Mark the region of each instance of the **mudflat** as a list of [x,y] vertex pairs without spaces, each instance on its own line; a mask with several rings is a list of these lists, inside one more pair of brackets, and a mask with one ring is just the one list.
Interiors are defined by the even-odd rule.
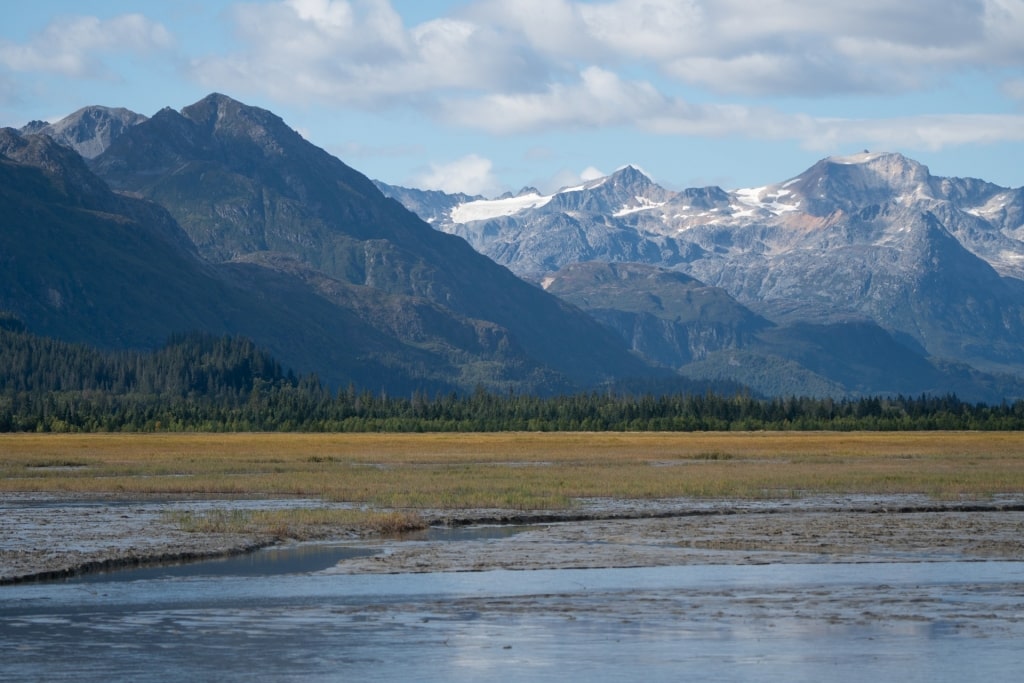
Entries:
[[[417,533],[388,537],[367,537],[359,527],[322,528],[318,539],[355,544],[373,550],[375,554],[345,560],[329,571],[340,573],[385,573],[633,567],[714,564],[1024,560],[1024,495],[1002,495],[986,501],[938,502],[919,495],[881,496],[815,496],[789,501],[630,500],[590,499],[567,511],[528,511],[495,509],[419,510],[430,525],[448,527],[505,526],[509,534],[484,534],[476,541],[451,541]],[[291,542],[264,534],[184,531],[175,520],[175,514],[220,510],[322,505],[320,501],[303,499],[245,500],[128,500],[98,496],[68,498],[53,494],[4,494],[0,499],[0,584],[56,578],[87,572],[182,561],[247,552],[270,544]]]
[[644,567],[704,564],[907,562],[953,560],[1024,559],[1024,507],[986,510],[903,506],[871,511],[851,505],[850,509],[809,507],[797,510],[766,507],[760,510],[739,509],[724,503],[721,509],[654,517],[599,519],[530,525],[512,536],[475,543],[379,541],[380,554],[345,561],[335,569],[340,572],[483,571],[493,569],[543,569]]
[[[497,568],[518,569],[657,566],[700,563],[829,562],[1024,559],[1024,434],[1011,432],[791,433],[727,433],[261,434],[184,434],[0,435],[0,583],[60,577],[78,573],[243,553],[268,545],[314,540],[359,544],[377,552],[342,562],[334,571],[359,572],[478,571]],[[516,533],[471,542],[450,542],[431,536],[387,533],[424,526],[456,527],[470,525],[516,526]]]

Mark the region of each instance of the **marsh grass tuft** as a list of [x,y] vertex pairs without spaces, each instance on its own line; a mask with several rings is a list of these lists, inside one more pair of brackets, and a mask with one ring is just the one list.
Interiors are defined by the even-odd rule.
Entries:
[[694,460],[710,460],[714,461],[723,460],[732,460],[735,456],[729,453],[718,451],[711,451],[709,452],[701,452],[689,457]]
[[87,468],[89,464],[81,461],[61,459],[51,459],[29,462],[25,463],[25,467],[29,469],[35,468],[42,469],[68,469]]
[[232,510],[216,509],[200,513],[190,511],[169,513],[167,518],[182,530],[191,533],[214,533],[270,536],[276,539],[306,540],[347,534],[392,536],[426,528],[427,524],[418,513],[403,511],[379,511],[325,508],[295,508],[279,510]]

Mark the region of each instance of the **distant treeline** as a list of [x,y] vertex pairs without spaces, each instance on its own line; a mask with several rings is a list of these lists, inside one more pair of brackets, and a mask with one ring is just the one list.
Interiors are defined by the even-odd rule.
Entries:
[[172,338],[164,348],[151,352],[108,352],[31,335],[10,322],[0,326],[0,432],[210,431],[465,432],[500,431],[907,430],[1016,430],[1024,428],[1024,400],[996,405],[965,403],[955,396],[873,397],[840,400],[796,397],[761,399],[746,394],[630,393],[612,390],[549,397],[485,392],[390,396],[349,387],[333,393],[314,376],[296,377],[247,339],[193,334]]

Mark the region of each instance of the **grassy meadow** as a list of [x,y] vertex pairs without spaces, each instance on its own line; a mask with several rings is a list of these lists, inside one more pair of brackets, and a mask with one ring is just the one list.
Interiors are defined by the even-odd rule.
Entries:
[[941,499],[983,499],[994,494],[1024,492],[1024,434],[1013,432],[885,432],[823,433],[753,432],[749,433],[483,433],[461,434],[0,434],[0,491],[113,494],[122,496],[183,495],[248,497],[297,496],[362,503],[375,508],[447,509],[492,508],[526,510],[571,508],[578,497],[651,499],[671,497],[768,499],[830,493],[898,494],[917,493]]

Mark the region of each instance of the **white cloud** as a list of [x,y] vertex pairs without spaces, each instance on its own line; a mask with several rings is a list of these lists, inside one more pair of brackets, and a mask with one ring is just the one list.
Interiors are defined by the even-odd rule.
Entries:
[[463,16],[477,24],[491,27],[497,32],[509,36],[540,54],[575,60],[592,60],[598,58],[603,47],[590,33],[583,17],[584,4],[567,0],[517,0],[513,3],[506,0],[479,0],[464,9]]
[[1024,2],[1020,0],[938,0],[897,3],[887,0],[763,0],[754,4],[746,0],[614,0],[598,2],[522,0],[514,2],[477,2],[471,16],[517,34],[537,52],[554,59],[570,59],[608,68],[631,62],[653,68],[680,81],[725,93],[789,95],[828,94],[839,92],[885,92],[930,84],[942,70],[1019,65],[1024,44]]
[[827,151],[855,144],[887,149],[920,149],[935,150],[957,145],[990,143],[1000,141],[1024,141],[1024,115],[941,114],[870,119],[823,118],[785,112],[769,107],[717,104],[690,104],[683,100],[664,96],[648,83],[624,81],[613,73],[593,67],[582,72],[578,83],[552,85],[545,93],[512,95],[492,95],[453,105],[447,111],[451,123],[497,133],[512,133],[562,127],[627,125],[658,134],[709,137],[737,136],[761,140],[793,140],[810,149]]
[[704,44],[709,26],[706,4],[696,0],[620,0],[590,5],[580,4],[580,10],[589,33],[598,41],[615,52],[631,57],[658,60],[674,57],[699,48]]
[[585,182],[597,179],[609,175],[592,166],[589,166],[579,173],[579,179]]
[[534,81],[538,62],[515,43],[485,26],[459,19],[442,17],[408,29],[387,0],[348,2],[344,0],[289,0],[283,3],[255,3],[235,6],[231,14],[245,51],[226,56],[211,56],[194,61],[192,72],[199,82],[218,88],[227,84],[243,90],[261,90],[279,98],[313,99],[338,104],[374,107],[398,102],[427,106],[448,90],[519,89]]
[[36,71],[53,72],[76,78],[110,78],[111,74],[103,62],[102,55],[116,53],[142,54],[172,48],[175,41],[169,31],[159,23],[154,22],[139,14],[126,14],[106,20],[91,16],[73,16],[54,19],[30,41],[22,44],[0,41],[0,64],[15,72],[31,72]]
[[[798,140],[812,149],[857,136],[936,147],[1003,135],[1018,139],[1010,121],[981,119],[995,128],[971,132],[970,125],[980,120],[939,111],[934,116],[871,121],[820,119],[766,104],[768,98],[795,96],[812,99],[858,93],[903,93],[930,88],[956,77],[1019,68],[1024,60],[1024,0],[937,0],[903,3],[886,0],[668,0],[476,0],[460,6],[454,13],[408,27],[388,0],[268,0],[236,5],[230,13],[243,49],[231,54],[209,56],[194,63],[194,76],[217,90],[260,91],[283,101],[303,100],[374,109],[398,105],[454,125],[501,134],[625,126],[660,134],[715,136],[738,135],[753,139]],[[1023,88],[1011,76],[1002,89],[1011,98]]]
[[1024,57],[1024,0],[938,0],[894,4],[891,0],[762,0],[606,0],[600,3],[564,0],[477,0],[460,9],[459,13],[407,28],[388,0],[286,0],[235,5],[231,15],[244,50],[227,56],[210,56],[195,63],[195,77],[209,85],[226,83],[273,94],[372,107],[396,101],[424,106],[455,96],[544,95],[571,74],[593,68],[621,73],[620,67],[651,70],[686,84],[725,94],[810,96],[854,92],[889,92],[928,87],[950,72],[1019,65]]
[[445,104],[444,113],[446,120],[456,125],[474,127],[496,133],[511,133],[563,127],[593,127],[631,124],[648,117],[653,112],[661,112],[674,107],[673,101],[660,94],[650,83],[624,81],[613,72],[596,67],[587,67],[575,83],[552,83],[542,92],[492,94],[473,99],[451,100]]
[[488,159],[475,154],[470,154],[450,162],[430,164],[429,170],[420,174],[412,180],[412,186],[427,189],[441,190],[450,193],[464,192],[468,194],[478,194],[490,197],[500,192],[501,184],[494,173],[492,162]]

